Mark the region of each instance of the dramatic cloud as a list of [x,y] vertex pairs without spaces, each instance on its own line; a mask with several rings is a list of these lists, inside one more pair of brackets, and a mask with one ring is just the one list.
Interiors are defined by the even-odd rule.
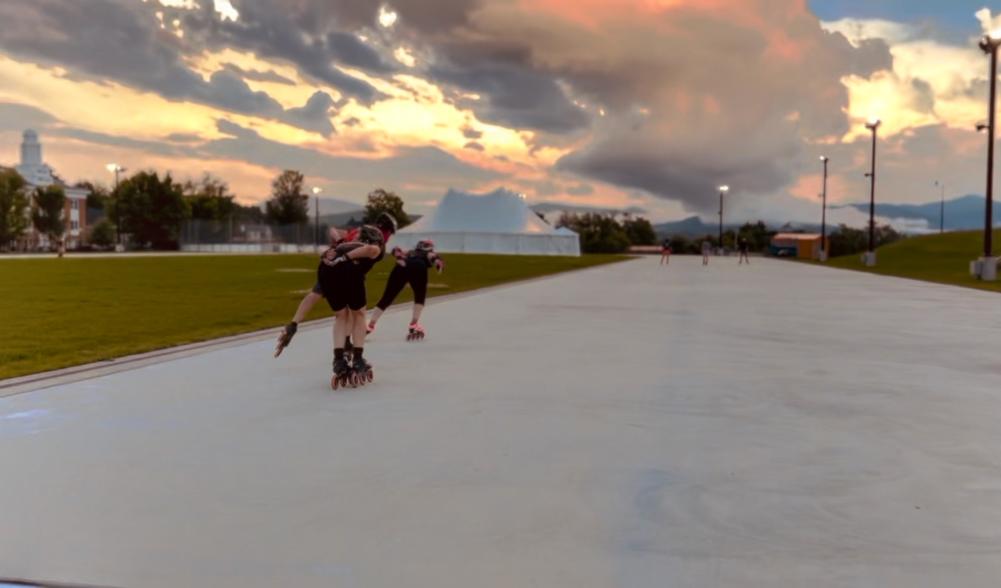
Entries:
[[[569,205],[622,209],[640,206],[655,215],[714,214],[718,184],[730,184],[733,214],[780,220],[783,214],[812,214],[818,182],[816,158],[821,152],[832,156],[832,186],[848,200],[860,194],[868,150],[862,120],[873,114],[883,117],[881,193],[888,200],[922,199],[929,182],[939,178],[958,189],[975,188],[983,143],[971,128],[983,116],[986,63],[972,42],[963,47],[936,39],[927,28],[886,20],[843,19],[822,24],[802,0],[275,0],[3,0],[0,11],[0,73],[7,82],[0,90],[0,132],[13,133],[19,125],[40,126],[85,178],[99,157],[113,157],[136,169],[148,166],[234,168],[245,194],[263,195],[268,176],[283,168],[299,168],[327,186],[359,195],[380,184],[428,199],[450,186],[482,191],[504,185]],[[994,29],[997,19],[986,11],[978,14],[986,29]],[[902,171],[917,161],[923,169],[909,175]],[[980,28],[969,14],[971,41]],[[90,148],[105,155],[71,153]]]

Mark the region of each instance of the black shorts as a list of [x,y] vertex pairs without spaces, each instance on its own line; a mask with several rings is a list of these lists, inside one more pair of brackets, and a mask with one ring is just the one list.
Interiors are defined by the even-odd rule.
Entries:
[[347,262],[331,267],[321,262],[317,271],[318,284],[322,294],[333,311],[337,312],[347,307],[352,310],[364,310],[367,305],[367,300],[364,275],[353,263]]

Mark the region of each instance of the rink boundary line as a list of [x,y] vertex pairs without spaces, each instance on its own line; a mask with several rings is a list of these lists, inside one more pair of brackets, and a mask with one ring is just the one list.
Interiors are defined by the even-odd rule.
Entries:
[[[207,352],[230,348],[265,340],[274,340],[281,325],[235,335],[170,347],[122,357],[0,380],[0,398],[38,391],[57,386],[88,380],[193,356]],[[499,290],[557,278],[567,275],[604,269],[623,263],[636,261],[644,256],[632,256],[621,261],[574,269],[548,275],[529,278],[466,291],[429,297],[428,306]],[[299,331],[313,330],[327,326],[332,316],[303,322],[299,326]],[[391,305],[385,313],[401,312],[410,305],[410,301]]]

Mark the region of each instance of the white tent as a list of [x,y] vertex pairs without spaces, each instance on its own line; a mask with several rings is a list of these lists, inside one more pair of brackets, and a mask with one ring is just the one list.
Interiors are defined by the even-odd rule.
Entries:
[[478,195],[451,190],[443,197],[433,212],[411,225],[400,230],[391,240],[390,245],[408,249],[414,247],[419,240],[432,239],[440,252],[580,256],[579,236],[568,228],[555,229],[537,216],[527,205],[523,196],[500,188],[488,194]]

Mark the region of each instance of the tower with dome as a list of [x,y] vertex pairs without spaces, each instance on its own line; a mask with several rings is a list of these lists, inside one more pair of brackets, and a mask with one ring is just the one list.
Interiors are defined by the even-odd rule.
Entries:
[[[69,186],[43,159],[42,145],[38,132],[30,129],[24,131],[20,148],[20,162],[13,168],[27,181],[29,193],[33,193],[35,188],[42,188],[54,185],[62,187],[66,196],[64,215],[66,222],[65,240],[67,248],[76,248],[84,244],[87,228],[86,202],[88,190]],[[29,228],[19,241],[19,247],[26,249],[49,249],[48,236],[36,233],[33,228]]]

